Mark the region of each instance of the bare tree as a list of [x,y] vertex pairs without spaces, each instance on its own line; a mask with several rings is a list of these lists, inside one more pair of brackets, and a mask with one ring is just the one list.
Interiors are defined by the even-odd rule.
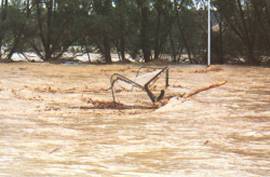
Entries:
[[149,9],[149,5],[148,1],[142,0],[136,0],[138,7],[140,11],[140,18],[141,22],[140,31],[141,42],[141,46],[143,53],[143,57],[146,63],[150,62],[151,58],[151,46],[150,42],[149,19],[150,12]]

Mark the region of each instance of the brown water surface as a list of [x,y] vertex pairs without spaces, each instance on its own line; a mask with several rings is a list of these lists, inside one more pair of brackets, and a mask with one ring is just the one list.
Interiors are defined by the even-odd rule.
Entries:
[[122,102],[132,102],[140,105],[135,109],[92,109],[88,99],[110,101],[109,82],[110,75],[115,72],[125,73],[129,77],[133,78],[138,67],[125,65],[91,66],[76,66],[41,64],[1,64],[0,72],[0,176],[178,176],[198,176],[265,177],[270,175],[270,68],[227,66],[220,66],[223,70],[218,72],[194,73],[193,70],[204,68],[199,66],[170,66],[171,86],[168,90],[167,94],[174,94],[206,86],[212,83],[227,80],[227,85],[203,92],[186,100],[173,98],[167,105],[158,109],[144,109],[141,105],[148,101],[146,96],[143,100],[143,92],[137,91],[129,92],[125,91],[120,93],[118,98]]

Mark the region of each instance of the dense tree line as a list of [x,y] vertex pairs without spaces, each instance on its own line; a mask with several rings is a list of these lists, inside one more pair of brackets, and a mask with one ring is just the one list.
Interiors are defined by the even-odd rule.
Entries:
[[[205,63],[207,55],[207,0],[71,0],[0,0],[0,59],[10,60],[15,53],[23,54],[27,52],[33,52],[45,61],[54,61],[59,59],[75,45],[81,49],[77,52],[88,54],[92,52],[100,53],[102,62],[112,63],[112,53],[117,53],[121,62],[128,62],[127,56],[131,56],[135,60],[143,62],[165,59],[172,62]],[[215,63],[239,62],[251,64],[262,64],[270,55],[270,0],[212,0],[212,54]]]

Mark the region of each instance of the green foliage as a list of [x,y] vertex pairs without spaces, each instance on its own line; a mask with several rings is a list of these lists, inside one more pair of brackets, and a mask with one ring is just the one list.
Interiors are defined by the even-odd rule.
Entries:
[[[122,61],[126,61],[126,53],[136,60],[141,61],[159,60],[162,55],[171,56],[171,60],[175,62],[185,60],[191,63],[202,63],[206,62],[207,44],[207,0],[71,0],[2,0],[0,8],[0,58],[11,58],[14,53],[33,51],[46,61],[59,59],[71,46],[80,46],[86,52],[99,52],[103,57],[103,62],[111,63],[111,52],[117,52]],[[270,4],[268,0],[212,0],[213,18],[213,26],[219,26],[218,30],[213,30],[213,57],[223,58],[221,63],[226,62],[228,58],[244,57],[250,64],[259,64],[261,56],[270,55],[270,43]]]

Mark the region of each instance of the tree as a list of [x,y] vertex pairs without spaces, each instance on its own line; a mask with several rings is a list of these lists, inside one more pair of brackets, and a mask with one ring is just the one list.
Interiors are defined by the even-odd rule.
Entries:
[[146,63],[150,62],[151,58],[151,52],[150,35],[150,31],[149,18],[150,14],[149,5],[149,1],[145,0],[136,0],[138,8],[139,8],[140,12],[140,28],[141,48],[143,52],[143,56],[144,60]]
[[3,42],[5,35],[6,32],[5,27],[6,23],[5,25],[7,19],[8,7],[8,0],[2,0],[1,3],[1,7],[0,22],[0,29],[1,27],[0,36],[0,58],[2,58],[2,52]]
[[103,57],[104,58],[106,63],[112,63],[111,52],[111,40],[112,25],[110,20],[112,13],[112,1],[110,0],[94,0],[93,2],[94,10],[94,14],[93,18],[95,18],[95,30],[97,35],[95,41],[96,44]]
[[230,28],[241,41],[246,50],[247,62],[249,64],[258,64],[259,61],[256,59],[254,51],[255,51],[255,45],[257,37],[257,34],[256,21],[254,17],[254,12],[251,7],[250,1],[248,0],[242,1],[244,0],[236,0],[228,1],[220,0],[222,1],[215,0],[214,3],[220,13]]
[[[23,44],[21,46],[21,42],[23,38],[24,35],[25,37],[27,33],[26,30],[30,30],[26,28],[26,27],[31,14],[30,0],[27,0],[23,2],[18,1],[18,4],[12,4],[15,6],[13,6],[14,8],[12,13],[14,18],[10,21],[13,22],[10,26],[11,26],[10,31],[13,31],[13,41],[10,47],[9,54],[8,52],[7,59],[10,61],[13,55],[17,50],[21,50],[22,53],[23,47],[22,48]],[[18,11],[18,7],[22,7],[22,12]]]
[[163,51],[165,47],[167,38],[168,38],[170,29],[172,24],[173,3],[169,0],[156,0],[158,1],[153,1],[155,12],[154,14],[155,18],[154,17],[155,21],[154,38],[154,42],[153,46],[154,50],[154,59],[158,59]]
[[115,3],[115,21],[114,30],[116,45],[117,50],[120,52],[120,57],[122,61],[127,62],[125,55],[127,48],[126,44],[127,40],[127,38],[126,36],[128,35],[127,28],[128,12],[127,11],[128,5],[127,0],[116,0]]
[[80,1],[56,0],[47,0],[43,1],[39,0],[34,0],[35,13],[34,11],[36,26],[34,27],[38,30],[37,37],[39,38],[38,42],[34,37],[31,41],[31,44],[35,52],[45,61],[51,61],[60,58],[67,49],[77,40],[78,36],[77,25],[79,25],[76,19],[76,15],[80,10]]
[[256,22],[256,26],[258,29],[258,41],[257,46],[258,44],[257,50],[264,50],[263,53],[268,53],[269,55],[270,47],[270,35],[268,31],[270,30],[270,2],[266,0],[251,0],[251,2],[250,2],[254,12],[255,22]]

